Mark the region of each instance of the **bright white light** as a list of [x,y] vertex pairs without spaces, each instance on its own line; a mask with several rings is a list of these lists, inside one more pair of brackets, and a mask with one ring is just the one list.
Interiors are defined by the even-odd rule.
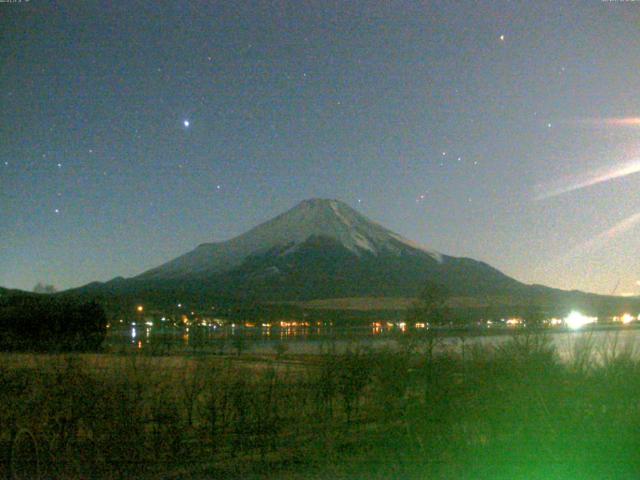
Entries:
[[565,324],[570,328],[574,330],[579,329],[588,324],[594,323],[597,321],[597,317],[588,317],[576,311],[572,311],[565,319]]
[[621,318],[621,322],[624,324],[628,324],[634,320],[635,318],[631,315],[628,313],[624,313]]
[[190,126],[190,121],[188,120],[184,120],[183,123],[184,127],[187,128]]
[[131,335],[132,338],[135,338],[136,336],[136,329],[134,328],[132,328]]

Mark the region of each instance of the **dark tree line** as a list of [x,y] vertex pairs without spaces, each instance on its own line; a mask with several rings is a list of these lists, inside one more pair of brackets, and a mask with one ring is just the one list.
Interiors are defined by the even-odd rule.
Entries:
[[104,309],[98,304],[94,302],[81,303],[76,301],[37,296],[9,296],[0,299],[0,350],[67,351],[94,351],[100,348],[106,334],[107,319]]
[[410,308],[407,313],[407,320],[410,322],[421,322],[428,323],[434,326],[439,326],[444,325],[450,322],[450,310],[447,303],[451,295],[449,289],[444,285],[433,282],[425,282],[424,286],[420,293]]

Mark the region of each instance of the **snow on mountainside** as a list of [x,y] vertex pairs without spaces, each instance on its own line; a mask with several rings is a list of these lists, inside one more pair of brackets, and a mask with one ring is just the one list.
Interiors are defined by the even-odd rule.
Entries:
[[354,298],[414,298],[429,282],[441,284],[450,291],[453,297],[465,299],[465,304],[484,309],[496,307],[506,316],[514,313],[514,305],[525,309],[534,305],[563,311],[578,308],[591,310],[603,307],[612,311],[627,311],[634,308],[629,299],[596,296],[579,292],[566,292],[545,287],[526,285],[483,262],[468,258],[443,255],[425,249],[373,222],[343,203],[335,200],[314,199],[304,201],[288,211],[229,241],[203,244],[192,251],[156,268],[129,279],[117,278],[105,283],[96,282],[56,295],[80,295],[84,298],[115,302],[146,301],[174,304],[178,301],[189,301],[198,304],[216,302],[283,302]]
[[358,256],[365,254],[377,256],[382,254],[399,255],[404,251],[420,251],[439,261],[441,257],[439,253],[428,250],[373,222],[344,203],[336,200],[318,199],[304,200],[288,211],[258,226],[239,236],[224,242],[202,244],[192,251],[165,264],[141,274],[138,278],[171,278],[200,273],[214,273],[226,271],[240,265],[248,256],[261,254],[271,250],[286,247],[284,255],[294,252],[296,248],[310,238],[319,236],[331,238]]

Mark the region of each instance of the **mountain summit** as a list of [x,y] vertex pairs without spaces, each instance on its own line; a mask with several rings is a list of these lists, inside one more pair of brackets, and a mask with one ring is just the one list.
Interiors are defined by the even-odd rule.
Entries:
[[202,244],[190,252],[128,280],[112,283],[112,288],[151,291],[167,290],[193,293],[201,298],[247,296],[264,300],[298,300],[362,296],[406,297],[416,295],[428,281],[444,284],[455,294],[466,295],[516,291],[525,286],[482,262],[440,254],[410,241],[369,219],[341,201],[330,199],[310,199],[301,202],[289,210],[228,241]]
[[216,301],[250,301],[266,302],[350,299],[415,297],[428,282],[442,284],[456,297],[474,305],[503,304],[512,314],[516,305],[527,308],[533,304],[571,309],[581,305],[592,310],[598,305],[610,308],[627,308],[629,301],[577,292],[567,292],[534,285],[525,285],[481,261],[444,255],[422,247],[372,221],[341,201],[329,199],[310,199],[234,238],[223,242],[202,244],[190,252],[132,278],[117,278],[105,283],[95,282],[62,294],[115,299],[151,299],[172,303],[183,300],[207,304]]
[[368,255],[398,255],[411,250],[422,252],[439,261],[442,257],[437,252],[431,251],[412,242],[370,220],[343,202],[331,199],[309,199],[301,202],[286,212],[258,226],[239,236],[224,242],[202,244],[192,251],[169,262],[142,274],[137,278],[153,278],[157,279],[178,278],[194,274],[217,273],[239,266],[249,257],[277,250],[280,256],[285,256],[294,252],[312,238],[322,238],[332,241],[348,250],[357,256]]

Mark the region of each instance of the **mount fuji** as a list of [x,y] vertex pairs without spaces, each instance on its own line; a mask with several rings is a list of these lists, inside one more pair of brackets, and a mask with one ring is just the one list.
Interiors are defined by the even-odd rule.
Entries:
[[329,199],[310,199],[301,202],[289,210],[232,239],[223,242],[202,244],[185,254],[131,278],[117,278],[105,283],[96,282],[67,292],[93,296],[136,299],[157,298],[174,301],[183,298],[206,304],[217,299],[250,299],[261,302],[307,302],[328,299],[380,298],[403,299],[415,297],[427,282],[443,284],[456,297],[477,306],[495,303],[506,305],[561,305],[565,306],[607,304],[616,305],[627,300],[584,293],[563,291],[538,285],[526,285],[483,262],[467,258],[449,256],[421,246],[374,222],[341,201]]
[[301,202],[289,210],[239,236],[223,242],[202,244],[185,254],[129,279],[118,278],[105,283],[93,283],[79,289],[83,291],[121,293],[166,291],[196,294],[200,297],[248,297],[272,301],[374,296],[381,297],[414,297],[428,281],[444,284],[456,295],[470,295],[519,291],[525,286],[488,265],[472,259],[447,256],[413,242],[369,219],[341,201],[329,199],[310,199]]
[[273,256],[277,264],[279,259],[293,256],[312,245],[318,247],[322,244],[347,251],[355,258],[414,255],[441,262],[443,257],[437,252],[428,250],[412,242],[368,219],[344,203],[336,200],[310,199],[302,202],[290,210],[226,242],[202,244],[192,251],[158,267],[150,270],[136,277],[142,279],[158,279],[183,278],[195,275],[212,274],[230,270],[241,265],[251,257]]

